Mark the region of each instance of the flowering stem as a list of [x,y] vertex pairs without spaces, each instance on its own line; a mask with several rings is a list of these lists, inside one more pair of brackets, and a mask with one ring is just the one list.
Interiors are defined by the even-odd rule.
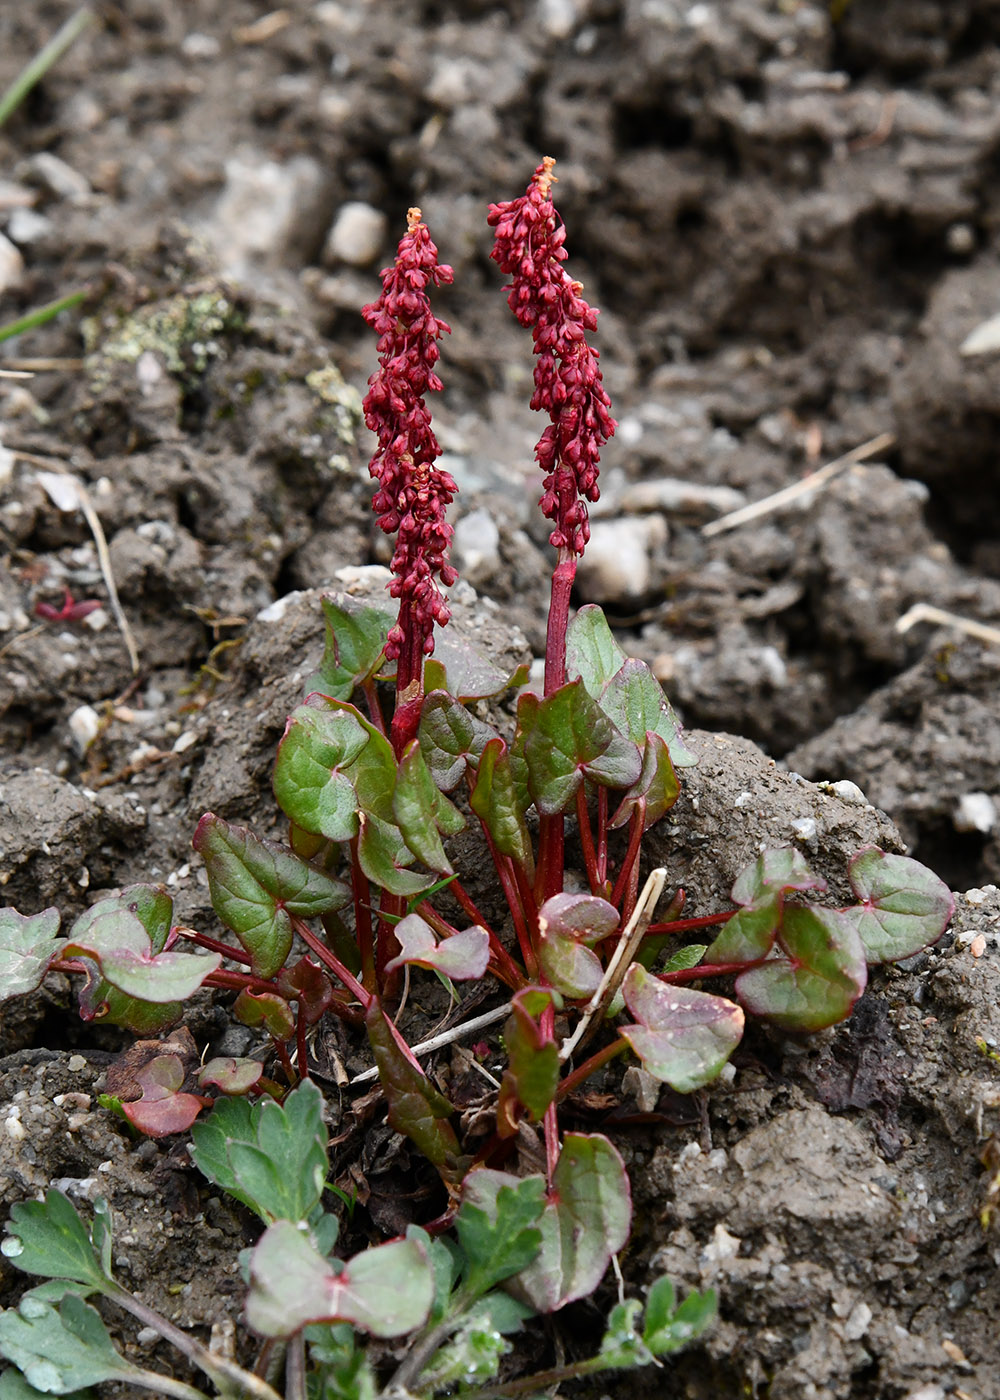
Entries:
[[361,957],[363,983],[370,991],[374,991],[376,985],[374,941],[371,913],[369,883],[361,868],[359,856],[359,837],[353,837],[350,843],[351,865],[351,879],[356,935]]
[[373,997],[341,961],[315,934],[305,922],[295,916],[290,917],[295,930],[324,965],[335,974],[366,1010]]

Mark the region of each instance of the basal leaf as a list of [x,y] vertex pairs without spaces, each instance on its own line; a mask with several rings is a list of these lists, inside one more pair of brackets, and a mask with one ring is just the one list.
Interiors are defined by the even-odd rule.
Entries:
[[134,1073],[134,1079],[143,1092],[141,1098],[121,1105],[127,1119],[140,1131],[150,1137],[156,1138],[188,1130],[204,1106],[205,1100],[182,1089],[185,1073],[180,1056],[169,1054],[155,1057]]
[[58,956],[62,941],[58,937],[60,918],[58,910],[51,908],[32,916],[22,915],[11,907],[0,908],[0,1001],[32,991],[40,985],[53,958]]
[[389,1107],[388,1119],[392,1127],[409,1138],[426,1157],[446,1175],[452,1174],[459,1155],[459,1143],[448,1120],[453,1111],[452,1106],[421,1071],[407,1059],[393,1037],[388,1021],[377,1000],[373,997],[366,1015],[366,1025],[379,1073],[379,1079]]
[[568,810],[586,776],[609,787],[626,788],[640,776],[642,761],[638,748],[615,728],[591,698],[578,677],[542,699],[530,692],[523,692],[518,703],[518,729],[522,737],[529,792],[541,814],[552,815]]
[[826,890],[826,882],[813,874],[801,853],[792,847],[765,851],[737,877],[731,892],[733,901],[743,907],[727,922],[722,931],[708,949],[705,960],[709,964],[754,962],[767,956],[773,945],[781,925],[785,896],[791,891]]
[[[46,1394],[30,1384],[20,1372],[11,1367],[0,1373],[0,1400],[37,1400]],[[68,1400],[95,1400],[95,1392],[89,1388],[65,1393]]]
[[462,1201],[455,1223],[455,1229],[465,1260],[463,1282],[474,1296],[482,1296],[497,1284],[526,1268],[535,1258],[541,1245],[541,1233],[538,1222],[545,1204],[545,1180],[541,1175],[519,1178],[490,1169],[477,1169],[466,1176],[462,1189]]
[[679,1306],[676,1305],[675,1291],[669,1277],[663,1276],[651,1286],[647,1297],[644,1323],[643,1340],[654,1356],[666,1355],[678,1350],[689,1342],[701,1336],[714,1322],[717,1316],[717,1297],[714,1290],[691,1290]]
[[647,734],[655,734],[664,743],[674,768],[693,767],[698,760],[683,744],[679,722],[659,683],[646,663],[632,658],[626,660],[606,684],[597,698],[601,708],[619,730],[639,746],[644,745]]
[[632,819],[633,812],[641,804],[643,816],[643,831],[647,830],[660,820],[676,801],[681,790],[667,744],[658,734],[650,733],[646,737],[640,776],[623,798],[609,824],[614,830],[626,824]]
[[394,894],[409,898],[426,890],[434,881],[433,875],[417,873],[406,868],[414,859],[397,826],[366,814],[363,819],[358,847],[358,858],[364,875],[377,886]]
[[256,993],[244,990],[238,996],[232,1008],[233,1017],[242,1024],[252,1028],[263,1028],[278,1041],[285,1041],[295,1032],[295,1018],[287,999],[272,993]]
[[912,858],[887,853],[872,845],[856,853],[850,862],[849,879],[861,906],[843,911],[852,921],[860,936],[869,963],[892,962],[910,956],[933,943],[942,935],[954,911],[954,900],[950,890],[937,875]]
[[545,901],[539,912],[539,965],[551,983],[564,995],[574,998],[588,997],[596,991],[603,975],[603,964],[591,947],[618,927],[620,920],[618,910],[606,901],[590,895],[563,892]]
[[263,1064],[257,1059],[239,1057],[224,1056],[213,1058],[202,1067],[198,1075],[198,1086],[214,1085],[227,1095],[242,1095],[259,1082],[263,1075]]
[[321,598],[326,628],[325,650],[319,669],[306,683],[306,693],[318,691],[340,700],[349,701],[355,687],[374,675],[382,659],[388,632],[395,619],[388,611],[362,604],[348,595],[334,594]]
[[529,872],[533,872],[533,856],[530,837],[515,782],[507,746],[501,737],[497,736],[487,743],[480,756],[475,784],[470,797],[470,806],[483,823],[497,849],[514,860]]
[[5,1227],[7,1234],[0,1249],[7,1260],[20,1270],[45,1278],[68,1279],[100,1292],[105,1292],[110,1276],[103,1268],[86,1226],[67,1197],[59,1190],[49,1189],[43,1201],[16,1202],[11,1208],[10,1218]]
[[791,891],[826,891],[826,882],[813,874],[801,853],[795,848],[767,849],[749,866],[742,871],[735,881],[731,891],[733,902],[742,905],[748,905],[773,895],[783,895]]
[[742,1037],[744,1017],[740,1007],[722,997],[667,984],[634,963],[626,975],[623,985],[625,1003],[637,1023],[621,1027],[622,1033],[641,1060],[646,1070],[679,1092],[686,1093],[716,1078]]
[[462,829],[465,823],[459,812],[437,788],[422,754],[418,740],[414,740],[407,748],[400,761],[392,800],[393,816],[407,846],[416,857],[438,874],[450,875],[454,873],[443,847],[439,830],[450,836]]
[[449,630],[436,636],[434,655],[425,665],[430,667],[430,674],[424,678],[427,690],[445,690],[462,703],[495,697],[512,687],[517,687],[526,683],[529,667],[522,662],[510,676],[501,670],[473,645],[454,635]]
[[508,1286],[540,1312],[553,1312],[573,1300],[590,1295],[600,1282],[611,1258],[627,1241],[631,1220],[631,1195],[627,1174],[618,1152],[604,1136],[567,1133],[553,1179],[553,1188],[538,1223],[542,1234],[541,1248],[535,1260],[517,1275]]
[[603,611],[597,605],[589,604],[581,608],[570,622],[567,633],[566,654],[567,675],[571,678],[579,675],[592,699],[599,700],[604,687],[627,661],[626,655],[614,638]]
[[118,906],[90,920],[81,934],[81,920],[75,924],[63,953],[67,957],[89,958],[98,965],[106,981],[130,997],[158,1004],[181,1002],[191,995],[222,962],[221,954],[198,955],[171,951],[153,953],[148,932],[138,917],[127,908]]
[[487,743],[498,736],[493,728],[474,717],[465,707],[444,690],[435,690],[425,697],[418,732],[420,747],[437,787],[443,792],[450,792],[462,781],[468,766],[476,767]]
[[516,993],[512,1000],[512,1014],[504,1026],[504,1041],[508,1057],[508,1067],[504,1075],[504,1082],[536,1122],[540,1121],[555,1096],[559,1075],[559,1050],[554,1038],[542,1030],[538,1019],[551,1000],[551,992],[545,989],[528,987]]
[[779,937],[786,956],[770,958],[738,976],[734,987],[745,1009],[789,1030],[817,1031],[845,1019],[866,987],[867,969],[864,947],[851,919],[836,911],[809,906],[785,906]]
[[417,913],[404,917],[393,929],[401,950],[400,954],[386,965],[386,973],[408,964],[421,966],[437,972],[455,981],[477,979],[484,977],[489,960],[489,937],[486,930],[478,926],[468,928],[438,942],[430,926]]
[[256,837],[249,829],[231,824],[209,812],[200,819],[192,844],[205,861],[212,905],[222,922],[233,931],[252,960],[252,971],[256,977],[269,979],[283,966],[294,939],[291,916],[309,919],[349,903],[352,894],[345,884],[317,871],[286,846]]
[[609,1314],[607,1327],[598,1353],[606,1369],[630,1369],[650,1364],[653,1358],[639,1330],[639,1319],[642,1309],[639,1299],[628,1299],[614,1306]]
[[415,1240],[399,1240],[367,1250],[337,1269],[320,1255],[301,1228],[282,1220],[266,1230],[251,1256],[249,1293],[246,1306],[247,1322],[258,1334],[268,1337],[289,1337],[310,1323],[343,1321],[381,1338],[400,1337],[425,1323],[433,1298],[433,1276],[425,1252]]
[[58,1308],[30,1296],[26,1297],[17,1312],[12,1309],[0,1312],[0,1353],[18,1367],[32,1386],[46,1394],[65,1395],[81,1388],[116,1380],[135,1383],[135,1378],[144,1374],[116,1351],[97,1311],[74,1293],[67,1293]]
[[277,754],[273,782],[276,799],[283,810],[300,828],[336,841],[351,840],[358,832],[358,800],[353,779],[347,771],[369,743],[369,736],[355,711],[306,703],[296,708],[288,720]]

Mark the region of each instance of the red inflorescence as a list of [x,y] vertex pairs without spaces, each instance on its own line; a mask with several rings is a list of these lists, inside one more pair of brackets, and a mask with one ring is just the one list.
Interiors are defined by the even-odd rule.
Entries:
[[383,270],[380,300],[363,308],[362,315],[378,337],[380,369],[371,379],[363,407],[367,425],[377,436],[380,444],[370,463],[370,474],[380,482],[372,503],[384,532],[398,535],[391,565],[394,576],[389,592],[400,601],[399,621],[389,634],[386,656],[400,659],[400,669],[409,681],[418,668],[420,656],[433,652],[433,624],[445,624],[451,614],[434,578],[449,587],[458,574],[446,561],[453,530],[445,516],[457,488],[452,476],[432,465],[440,452],[423,395],[444,387],[433,368],[439,357],[438,338],[451,328],[432,313],[426,287],[454,281],[452,268],[438,263],[438,251],[417,207],[408,211],[408,230],[399,243],[395,265]]
[[520,324],[532,330],[537,359],[531,408],[546,410],[552,420],[536,446],[536,459],[545,473],[541,511],[556,524],[549,541],[555,546],[581,555],[590,536],[586,501],[599,500],[598,469],[600,450],[617,428],[598,364],[598,352],[588,345],[585,334],[596,329],[597,311],[581,296],[582,284],[572,281],[561,265],[566,258],[564,227],[554,208],[550,193],[554,160],[548,156],[536,170],[523,197],[489,206],[488,221],[496,229],[492,258],[512,280],[507,300]]

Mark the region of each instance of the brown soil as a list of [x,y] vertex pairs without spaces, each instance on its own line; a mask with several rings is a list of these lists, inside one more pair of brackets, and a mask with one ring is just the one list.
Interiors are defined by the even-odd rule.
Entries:
[[[797,843],[839,893],[847,854],[869,841],[912,852],[964,893],[951,932],[934,951],[879,975],[848,1026],[802,1041],[755,1031],[738,1054],[736,1079],[694,1102],[663,1092],[654,1113],[604,1124],[634,1167],[637,1228],[625,1275],[637,1291],[664,1267],[680,1282],[720,1286],[720,1327],[666,1371],[605,1383],[602,1393],[785,1400],[1000,1400],[1000,1234],[979,1220],[990,1178],[978,1158],[1000,1129],[1000,649],[926,622],[900,633],[895,623],[917,602],[1000,623],[996,354],[963,355],[963,340],[999,309],[1000,14],[993,0],[726,0],[572,0],[289,4],[272,15],[248,0],[110,6],[0,133],[0,225],[23,259],[2,296],[0,322],[80,287],[85,306],[3,346],[4,364],[35,363],[34,378],[0,380],[0,877],[11,905],[76,913],[103,891],[140,879],[167,880],[183,921],[210,926],[206,884],[189,840],[203,810],[279,831],[268,775],[276,739],[323,647],[316,589],[382,590],[386,545],[372,522],[360,401],[375,353],[358,314],[416,202],[457,277],[439,304],[451,324],[436,419],[467,521],[455,625],[516,657],[541,650],[549,558],[535,502],[529,344],[508,313],[489,254],[486,202],[519,194],[542,154],[555,154],[572,267],[601,311],[602,364],[621,428],[604,455],[600,527],[630,571],[594,568],[580,587],[616,620],[624,649],[649,661],[677,705],[700,759],[652,852],[688,890],[690,913],[722,909],[735,872],[765,844]],[[235,1261],[246,1227],[204,1187],[179,1145],[133,1144],[94,1100],[116,1039],[73,1018],[68,988],[54,979],[4,1016],[0,1046],[0,1197],[7,1204],[54,1182],[82,1200],[107,1193],[117,1217],[120,1277],[185,1325],[222,1327],[240,1308]],[[894,445],[753,524],[706,537],[702,525],[884,432]],[[71,11],[50,0],[0,9],[0,89]],[[140,667],[133,673],[83,513],[59,507],[48,472],[82,481],[101,521]],[[358,1231],[399,1228],[388,1203],[408,1167],[374,1117],[363,1150],[373,1198]],[[353,264],[324,251],[327,229],[350,200],[386,216],[379,246]],[[190,1023],[199,1045],[240,1051],[223,1011],[205,1000]],[[62,604],[64,587],[105,607],[81,623],[42,621],[35,603]],[[814,784],[849,779],[874,806]],[[592,1336],[594,1315],[582,1307],[566,1326]],[[0,1288],[8,1302],[20,1280],[4,1265]]]

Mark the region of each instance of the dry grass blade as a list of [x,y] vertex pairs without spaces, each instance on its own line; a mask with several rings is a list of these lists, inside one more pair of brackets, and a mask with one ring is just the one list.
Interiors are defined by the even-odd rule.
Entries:
[[927,622],[945,626],[951,626],[967,635],[994,645],[1000,645],[1000,628],[976,621],[926,603],[917,603],[898,619],[894,629],[899,633],[905,633],[920,622]]

